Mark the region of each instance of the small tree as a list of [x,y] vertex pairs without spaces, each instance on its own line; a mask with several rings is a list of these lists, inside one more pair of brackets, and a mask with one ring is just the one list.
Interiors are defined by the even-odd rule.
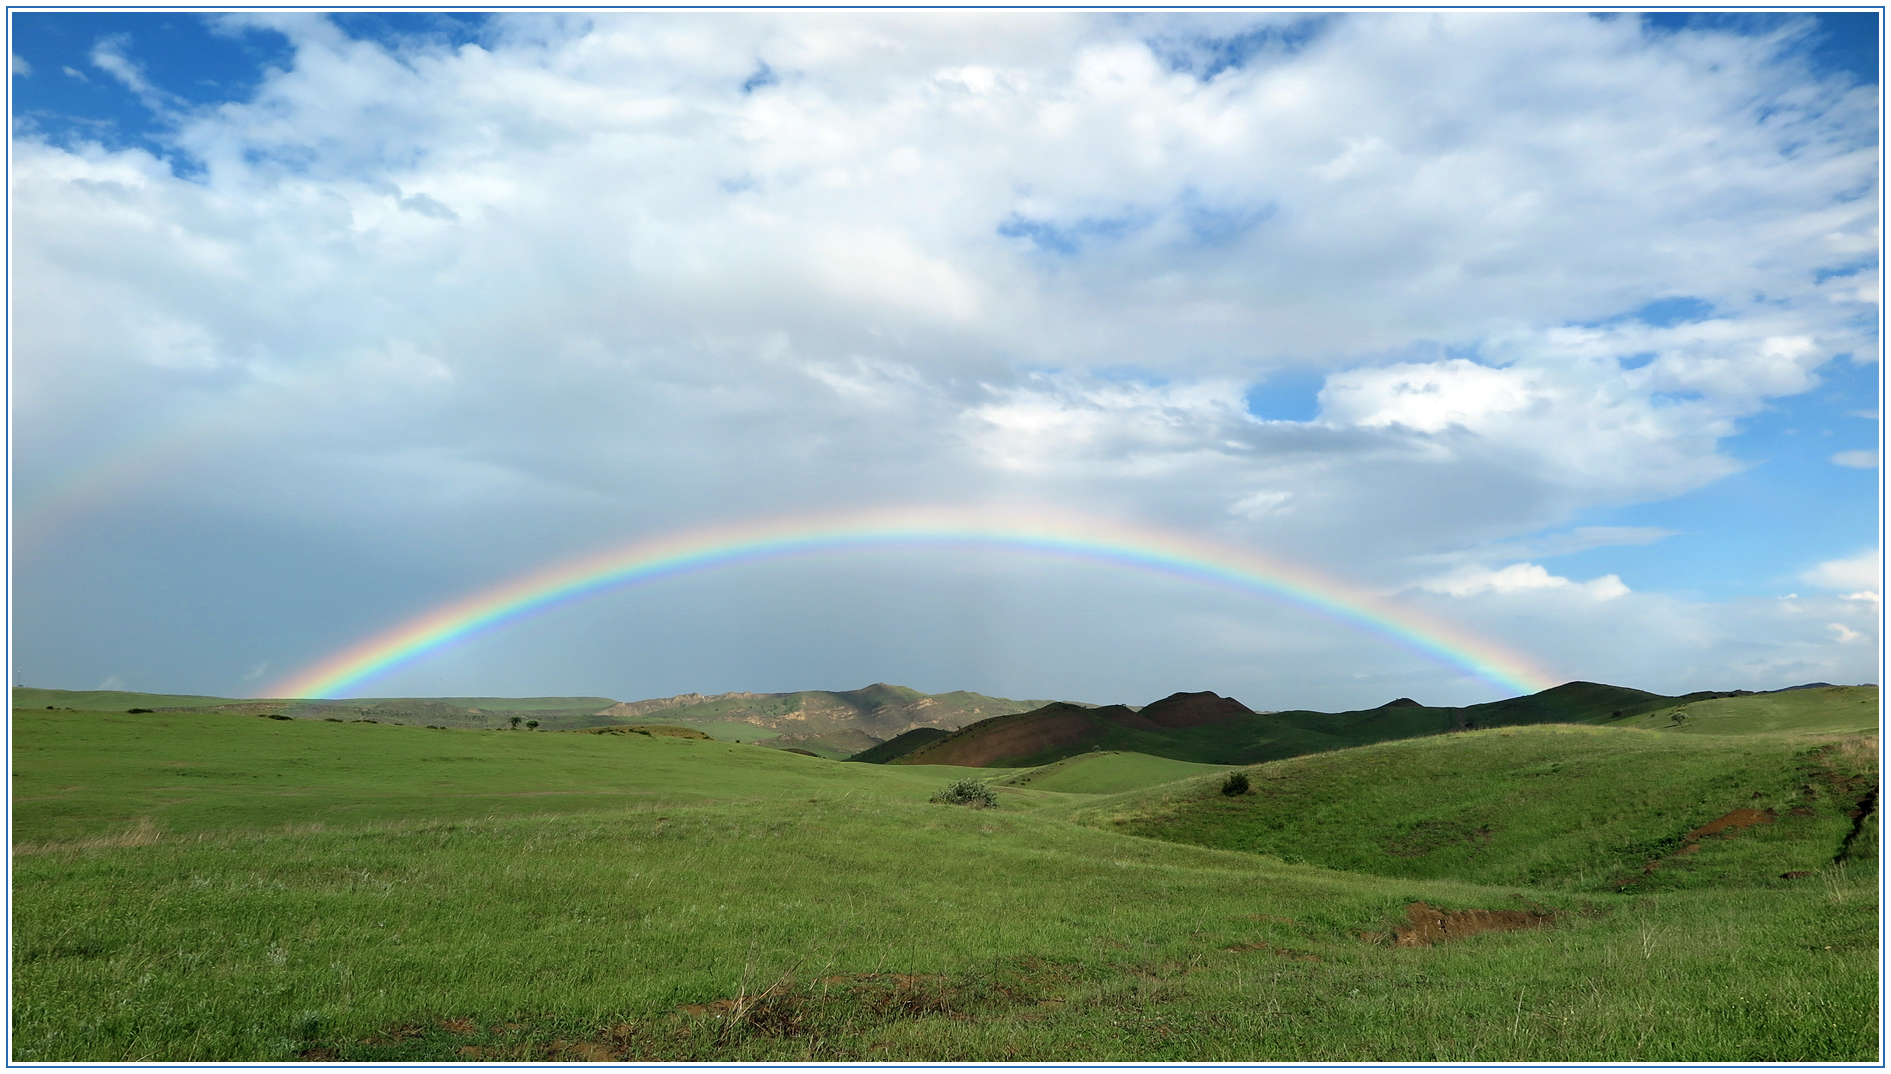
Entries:
[[996,807],[998,803],[995,793],[981,781],[970,777],[953,782],[932,797],[931,801],[935,803],[968,805],[974,808],[987,808]]
[[536,730],[539,725],[539,721],[534,719],[526,721],[526,725],[529,730]]
[[522,721],[523,718],[517,715],[509,716],[509,722],[512,729],[516,730]]
[[1246,795],[1250,787],[1249,780],[1245,772],[1230,772],[1222,784],[1221,793],[1231,797]]

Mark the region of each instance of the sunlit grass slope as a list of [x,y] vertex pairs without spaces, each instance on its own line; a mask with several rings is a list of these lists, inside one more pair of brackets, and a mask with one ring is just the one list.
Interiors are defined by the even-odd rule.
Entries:
[[[972,770],[839,763],[705,740],[421,728],[177,714],[47,713],[14,713],[13,1061],[375,1060],[1370,1061],[1872,1061],[1877,1052],[1875,859],[1867,854],[1794,883],[1738,882],[1631,893],[1333,871],[1262,855],[1157,841],[1063,819],[1099,797],[1001,785],[996,811],[927,804],[931,792]],[[1556,914],[1545,927],[1420,948],[1379,942],[1418,900],[1437,907],[1533,908]],[[1680,814],[1712,779],[1704,774],[1665,798],[1652,778],[1639,785],[1646,809]],[[1701,747],[1707,737],[1600,731],[1561,738]],[[1463,764],[1529,766],[1539,731],[1491,736],[1519,754]],[[1145,763],[1097,758],[1095,776]],[[1425,741],[1476,746],[1475,734]]]
[[1819,687],[1670,704],[1643,714],[1620,719],[1598,718],[1589,721],[1608,726],[1663,730],[1686,734],[1817,733],[1834,734],[1876,731],[1879,723],[1879,690],[1876,685]]
[[[1718,883],[1790,887],[1778,874],[1830,866],[1852,826],[1851,814],[1876,782],[1876,743],[1783,736],[1703,736],[1566,725],[1546,725],[1426,737],[1272,762],[1249,769],[1250,793],[1223,795],[1220,778],[1207,778],[1113,798],[1077,811],[1080,822],[1175,842],[1280,856],[1284,859],[1387,876],[1454,878],[1497,884],[1548,885],[1582,891],[1608,890],[1632,878],[1640,891]],[[1772,813],[1732,838],[1708,838],[1679,857],[1690,833],[1737,809]]]
[[1227,766],[1206,765],[1135,753],[1094,751],[998,780],[997,785],[1079,794],[1111,794],[1159,785],[1210,773],[1221,773],[1228,770]]

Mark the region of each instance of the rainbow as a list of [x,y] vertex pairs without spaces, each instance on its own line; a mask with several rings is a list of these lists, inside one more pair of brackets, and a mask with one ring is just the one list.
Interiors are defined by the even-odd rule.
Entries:
[[1522,656],[1440,620],[1400,606],[1306,566],[1190,536],[1100,519],[1008,509],[909,508],[771,519],[687,531],[631,543],[534,571],[432,610],[339,651],[274,686],[270,696],[281,698],[337,697],[371,679],[527,617],[610,590],[752,562],[802,556],[890,549],[929,551],[993,550],[1058,558],[1173,577],[1278,599],[1405,647],[1511,693],[1535,693],[1559,681]]

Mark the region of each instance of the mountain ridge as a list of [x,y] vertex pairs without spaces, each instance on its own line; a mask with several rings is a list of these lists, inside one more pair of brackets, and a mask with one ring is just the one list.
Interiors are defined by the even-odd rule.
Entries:
[[1457,731],[1551,723],[1607,723],[1698,701],[1754,695],[1753,691],[1701,691],[1673,696],[1606,684],[1572,681],[1537,693],[1469,706],[1433,707],[1402,697],[1375,708],[1331,713],[1306,710],[1255,712],[1236,700],[1207,692],[1175,694],[1137,710],[1121,705],[1084,709],[1061,704],[985,719],[897,754],[884,748],[868,759],[894,764],[960,765],[970,767],[1028,767],[1052,763],[1089,750],[1118,750],[1199,763],[1248,764],[1381,742]]

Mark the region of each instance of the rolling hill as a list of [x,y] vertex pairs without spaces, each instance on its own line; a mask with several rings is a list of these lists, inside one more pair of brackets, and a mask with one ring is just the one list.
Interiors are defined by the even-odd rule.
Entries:
[[949,764],[976,767],[1026,767],[1044,764],[1090,750],[1130,751],[1197,763],[1243,764],[1447,732],[1534,724],[1621,721],[1692,704],[1749,696],[1744,692],[1704,692],[1674,697],[1597,683],[1571,682],[1535,694],[1465,707],[1429,707],[1402,697],[1375,709],[1328,713],[1305,710],[1254,712],[1236,700],[1211,693],[1178,693],[1138,710],[1119,705],[1091,708],[1055,703],[1035,710],[986,719],[897,755],[884,750],[875,758],[885,763]]
[[1491,884],[1548,885],[1583,891],[1657,891],[1727,882],[1790,884],[1781,874],[1815,870],[1839,860],[1856,821],[1876,812],[1876,745],[1855,737],[1778,734],[1706,736],[1575,725],[1534,725],[1410,739],[1269,762],[1246,769],[1251,789],[1231,796],[1214,777],[1119,795],[1081,809],[1080,822],[1164,841],[1262,854],[1329,868],[1400,878],[1456,878]]

